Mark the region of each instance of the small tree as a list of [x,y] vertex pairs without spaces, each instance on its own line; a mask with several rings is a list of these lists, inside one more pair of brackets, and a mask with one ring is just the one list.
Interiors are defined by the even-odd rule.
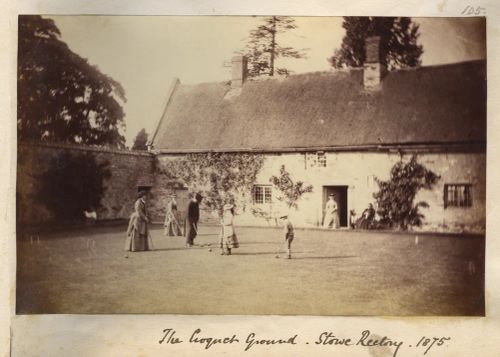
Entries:
[[148,135],[144,128],[139,131],[134,140],[133,147],[132,145],[132,150],[147,150],[147,147]]
[[63,152],[53,159],[50,163],[48,169],[37,177],[39,184],[36,196],[37,200],[46,206],[53,214],[57,220],[69,222],[84,219],[84,211],[91,211],[101,207],[101,200],[105,192],[104,181],[112,176],[107,162],[98,163],[93,155],[88,153],[77,155]]
[[279,201],[283,202],[287,205],[288,209],[293,208],[297,208],[297,203],[300,199],[305,193],[309,193],[313,191],[313,186],[306,184],[302,181],[298,181],[294,182],[286,170],[283,164],[280,168],[280,172],[279,176],[272,176],[269,181],[277,188],[280,194],[277,198]]
[[390,173],[390,179],[387,181],[383,181],[376,178],[379,187],[379,191],[373,195],[378,205],[377,212],[381,218],[381,223],[386,224],[392,227],[396,226],[403,230],[407,230],[409,226],[421,226],[424,215],[419,212],[419,208],[426,208],[430,206],[423,201],[414,204],[414,199],[420,189],[430,189],[436,183],[439,178],[436,174],[419,163],[415,155],[413,155],[408,163],[400,161],[393,166]]

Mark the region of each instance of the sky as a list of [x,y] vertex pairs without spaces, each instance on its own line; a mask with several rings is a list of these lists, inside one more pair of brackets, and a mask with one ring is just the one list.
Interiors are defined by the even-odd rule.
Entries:
[[[127,101],[124,105],[127,146],[131,146],[136,135],[143,127],[151,135],[154,131],[165,106],[168,89],[175,78],[186,84],[226,81],[230,79],[230,69],[223,65],[239,50],[244,47],[250,31],[262,21],[259,17],[229,16],[50,16],[61,30],[61,37],[71,49],[122,84],[126,93]],[[485,58],[486,54],[484,30],[478,18],[413,18],[420,26],[419,43],[423,45],[422,65],[433,65]],[[307,59],[284,59],[277,63],[297,73],[331,70],[327,60],[340,45],[344,34],[341,17],[296,17],[297,28],[277,38],[281,45],[307,50]]]

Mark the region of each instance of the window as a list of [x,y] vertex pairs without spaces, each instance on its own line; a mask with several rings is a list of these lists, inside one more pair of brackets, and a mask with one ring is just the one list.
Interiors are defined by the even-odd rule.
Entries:
[[305,155],[306,161],[306,168],[319,167],[326,167],[327,165],[327,160],[326,153],[322,151],[319,151],[315,153],[308,153]]
[[472,184],[445,184],[444,189],[444,204],[445,208],[450,207],[472,207]]
[[326,167],[327,165],[326,154],[323,152],[317,152],[317,166],[320,167]]
[[271,203],[271,185],[254,185],[253,196],[254,203],[257,204]]

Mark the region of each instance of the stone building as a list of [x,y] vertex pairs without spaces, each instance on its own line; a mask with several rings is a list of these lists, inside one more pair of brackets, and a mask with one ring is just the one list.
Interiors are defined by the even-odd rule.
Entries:
[[[360,213],[374,200],[373,195],[379,188],[374,178],[388,179],[391,167],[397,162],[416,154],[420,162],[441,177],[432,190],[419,192],[417,199],[426,201],[430,208],[421,210],[425,217],[423,229],[447,231],[485,231],[486,161],[486,69],[484,60],[389,71],[379,61],[378,38],[370,38],[367,44],[367,60],[364,68],[293,75],[286,78],[272,78],[264,80],[246,80],[246,60],[241,57],[233,58],[232,81],[186,85],[175,79],[170,89],[166,106],[152,139],[151,150],[160,166],[170,158],[195,152],[265,153],[265,163],[255,183],[250,206],[270,213],[276,204],[275,193],[268,179],[284,165],[293,178],[313,185],[313,192],[302,197],[295,215],[297,225],[316,226],[321,224],[323,207],[329,193],[334,192],[339,207],[341,227],[348,227],[350,210]],[[268,223],[247,211],[238,216],[238,224],[259,225]],[[153,192],[161,202],[168,189],[158,182]]]

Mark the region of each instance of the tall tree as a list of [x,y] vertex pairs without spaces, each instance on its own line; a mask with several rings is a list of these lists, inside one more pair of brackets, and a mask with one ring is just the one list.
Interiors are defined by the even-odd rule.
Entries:
[[132,145],[132,150],[147,150],[147,147],[148,135],[144,128],[139,131],[134,140],[133,147]]
[[422,46],[417,44],[419,33],[419,25],[415,23],[408,17],[344,17],[343,26],[346,32],[341,45],[340,49],[336,49],[333,56],[328,59],[331,64],[334,68],[353,67],[358,67],[363,66],[366,58],[365,47],[365,41],[367,37],[374,36],[380,36],[381,61],[389,70],[407,67],[414,67],[420,65],[423,51]]
[[295,58],[297,59],[306,58],[305,49],[297,50],[291,47],[281,46],[278,42],[278,35],[297,28],[295,20],[289,17],[281,16],[272,16],[262,18],[263,23],[250,32],[248,42],[244,49],[238,53],[246,56],[248,60],[248,72],[247,74],[249,78],[261,76],[287,75],[292,72],[288,69],[276,66],[276,60],[279,58]]
[[60,38],[61,34],[54,21],[40,16],[24,16],[19,16],[18,49],[18,135],[21,140],[51,141],[120,147],[124,147],[125,139],[119,131],[124,128],[122,103],[126,101],[123,87],[115,80],[99,71],[97,67],[89,64],[87,60],[74,53]]

